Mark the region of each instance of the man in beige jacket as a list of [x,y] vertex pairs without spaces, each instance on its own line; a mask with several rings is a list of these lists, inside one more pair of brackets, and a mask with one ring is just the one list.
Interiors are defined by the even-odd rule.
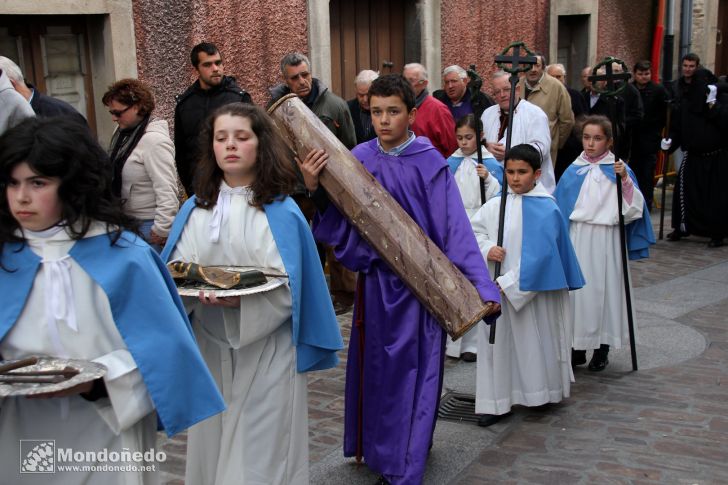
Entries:
[[536,54],[537,61],[521,80],[519,86],[523,98],[542,109],[548,117],[551,140],[550,150],[552,163],[556,164],[557,152],[566,142],[574,125],[574,117],[571,107],[571,99],[568,92],[562,83],[545,72],[546,61],[543,55]]

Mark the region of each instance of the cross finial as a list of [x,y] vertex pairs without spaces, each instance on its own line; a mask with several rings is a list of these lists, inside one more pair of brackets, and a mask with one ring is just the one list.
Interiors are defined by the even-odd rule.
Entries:
[[[587,78],[592,84],[592,90],[597,93],[608,97],[617,95],[623,91],[626,87],[626,83],[631,77],[626,65],[623,61],[615,57],[608,56],[592,69],[592,75]],[[623,72],[616,73],[612,70],[615,63],[622,67]],[[597,81],[606,81],[606,89],[599,88],[596,84]],[[603,66],[605,69],[605,74],[598,74],[598,70]],[[617,84],[618,80],[623,80],[626,82]]]
[[[528,49],[524,42],[520,41],[512,43],[503,50],[501,54],[495,57],[495,62],[500,69],[513,75],[530,70],[533,64],[537,64],[537,58],[535,57],[533,52]],[[524,56],[521,56],[521,49],[524,49],[528,55]],[[512,55],[508,55],[508,52],[513,49]],[[505,64],[510,64],[510,67],[505,66]]]

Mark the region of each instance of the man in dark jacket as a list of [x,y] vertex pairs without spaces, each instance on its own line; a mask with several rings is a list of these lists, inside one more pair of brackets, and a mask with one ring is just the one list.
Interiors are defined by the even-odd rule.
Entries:
[[47,117],[66,116],[72,118],[85,126],[88,126],[86,119],[70,104],[60,99],[45,95],[36,89],[32,84],[25,82],[24,76],[20,68],[9,58],[0,56],[0,68],[7,74],[8,78],[14,89],[26,99],[37,116]]
[[354,81],[356,93],[356,97],[346,102],[348,106],[351,114],[355,130],[357,144],[370,140],[376,137],[371,120],[371,114],[369,110],[369,102],[368,91],[371,84],[378,76],[377,72],[370,70],[362,70],[357,76]]
[[480,119],[483,113],[486,109],[494,104],[493,100],[482,91],[478,91],[473,99],[471,91],[468,87],[470,80],[465,69],[458,65],[453,65],[443,69],[443,81],[444,89],[440,89],[433,92],[432,96],[446,105],[453,116],[455,122],[467,114],[473,113],[476,119]]
[[725,189],[725,182],[728,177],[728,86],[722,85],[710,70],[698,66],[683,84],[679,100],[675,105],[671,125],[671,140],[663,140],[663,148],[673,151],[679,146],[685,154],[679,169],[673,194],[672,225],[674,231],[666,237],[671,241],[676,241],[687,235],[710,237],[708,247],[719,247],[725,244],[724,240],[728,235],[728,193]]
[[177,168],[183,185],[188,195],[193,195],[193,179],[199,155],[198,138],[202,123],[211,112],[223,105],[236,102],[252,103],[251,96],[235,82],[235,78],[223,75],[223,61],[220,53],[215,44],[204,42],[193,47],[190,55],[192,64],[199,78],[183,93],[175,97],[176,101],[174,129],[174,138]]
[[285,55],[281,62],[281,74],[285,83],[277,85],[270,90],[272,97],[269,106],[285,95],[295,93],[319,118],[346,147],[350,149],[356,145],[356,138],[352,118],[347,105],[345,101],[335,94],[321,81],[311,75],[310,64],[306,56],[297,52]]
[[661,84],[657,84],[651,81],[651,61],[644,60],[637,63],[634,68],[634,85],[637,89],[641,97],[644,109],[644,117],[637,124],[633,133],[630,166],[635,173],[640,190],[644,196],[648,209],[652,208],[654,188],[654,174],[656,163],[657,153],[660,148],[661,132],[666,122],[666,113],[667,91]]

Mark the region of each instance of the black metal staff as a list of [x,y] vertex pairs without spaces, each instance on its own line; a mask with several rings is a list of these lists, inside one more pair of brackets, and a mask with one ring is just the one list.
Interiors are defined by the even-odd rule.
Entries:
[[[661,241],[663,238],[664,222],[666,198],[667,179],[669,160],[669,154],[668,150],[662,150],[660,155],[662,159],[662,188],[660,214],[659,237]],[[666,104],[667,104],[666,124],[662,134],[664,138],[668,138],[670,133],[671,118],[672,110],[672,100],[668,100]]]
[[[615,97],[626,89],[626,84],[631,76],[627,71],[627,67],[623,61],[614,57],[607,57],[594,67],[591,75],[587,79],[592,82],[593,90],[606,98],[609,106],[610,118],[613,128],[613,144],[617,146],[618,121],[616,113],[616,101]],[[628,317],[628,326],[631,350],[632,366],[634,371],[638,370],[637,361],[633,318],[628,266],[628,256],[626,244],[626,235],[624,219],[622,211],[622,195],[621,176],[618,181],[615,177],[615,184],[617,188],[619,229],[620,235],[621,256]],[[613,73],[613,63],[619,64],[623,68],[623,73]],[[602,88],[597,85],[597,81],[606,81],[606,88]],[[596,73],[601,67],[605,67],[605,74]],[[618,86],[617,81],[621,81]]]
[[[506,72],[510,73],[509,81],[511,89],[510,91],[508,125],[507,130],[505,151],[510,150],[511,146],[512,133],[514,114],[516,103],[515,98],[517,86],[519,79],[518,74],[530,70],[532,65],[536,64],[537,60],[532,51],[530,51],[522,41],[512,43],[503,50],[501,54],[495,57],[495,62],[499,68]],[[501,199],[499,217],[499,227],[498,232],[497,245],[502,247],[504,235],[504,224],[507,195],[507,182],[505,166],[504,167],[501,186]],[[493,322],[490,327],[489,341],[490,345],[495,343],[496,322]],[[501,262],[496,262],[494,270],[494,281],[500,276],[501,266]],[[525,50],[528,56],[521,56],[521,49]],[[507,54],[510,49],[514,49],[512,55]]]
[[[482,86],[482,79],[477,73],[475,64],[471,64],[467,74],[471,80],[468,84],[468,89],[470,93],[470,100],[475,120],[476,145],[477,149],[477,164],[483,165],[481,140],[482,136],[482,129],[481,122],[477,114],[483,111],[482,101],[478,94]],[[479,183],[481,200],[481,204],[486,203],[486,198],[485,183],[484,179],[479,177]]]
[[[670,138],[672,105],[674,99],[674,92],[672,84],[673,48],[673,43],[674,39],[672,21],[672,9],[666,9],[666,19],[667,29],[664,40],[663,57],[663,83],[671,99],[667,99],[667,107],[666,123],[662,138]],[[662,175],[662,188],[660,214],[659,239],[663,239],[664,222],[666,199],[667,178],[669,157],[667,149],[661,152],[663,158]]]

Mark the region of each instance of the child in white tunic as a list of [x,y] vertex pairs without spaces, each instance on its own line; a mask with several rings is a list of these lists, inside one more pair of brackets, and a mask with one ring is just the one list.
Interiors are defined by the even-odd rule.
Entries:
[[[289,275],[289,283],[267,292],[237,297],[217,297],[212,293],[200,293],[199,297],[185,300],[202,353],[225,399],[227,411],[191,429],[188,437],[186,482],[200,485],[233,484],[308,484],[307,380],[302,371],[331,367],[336,364],[335,351],[343,346],[311,233],[302,216],[291,199],[280,195],[291,192],[296,180],[292,161],[266,112],[257,107],[235,103],[217,109],[205,127],[206,144],[197,174],[195,195],[180,211],[162,257],[208,266],[215,265],[269,268]],[[303,365],[300,335],[304,334],[303,308],[318,305],[315,311],[321,335],[329,334],[331,346],[323,352],[326,357],[319,363]],[[295,259],[304,261],[302,281],[297,279],[286,248],[296,253]],[[297,285],[303,284],[303,292],[320,288],[321,298],[296,297]],[[282,231],[279,227],[280,212],[287,218]],[[282,247],[286,240],[292,240],[291,246]]]
[[[156,254],[141,238],[116,228],[134,226],[112,194],[108,158],[83,127],[34,118],[7,132],[0,140],[0,290],[6,299],[0,310],[0,352],[5,360],[41,355],[94,361],[107,366],[105,377],[61,391],[4,399],[0,407],[0,466],[3,483],[104,484],[146,484],[159,482],[159,463],[94,461],[65,463],[60,454],[55,455],[55,473],[18,474],[21,464],[29,471],[37,471],[35,456],[19,448],[19,440],[54,440],[56,450],[65,449],[75,452],[144,454],[155,451],[158,417],[171,435],[223,409],[222,399],[198,351],[173,283]],[[61,471],[63,465],[130,465],[125,471]]]
[[571,295],[574,317],[572,365],[586,364],[586,350],[595,349],[588,367],[592,371],[601,371],[607,366],[610,346],[621,348],[623,339],[628,339],[628,320],[620,252],[618,206],[615,183],[617,173],[622,187],[622,209],[625,225],[632,223],[637,231],[627,228],[627,243],[631,260],[647,256],[647,248],[654,240],[643,196],[634,182],[632,172],[622,160],[616,160],[610,149],[613,143],[611,122],[604,116],[589,116],[582,123],[582,139],[584,150],[563,174],[554,194],[564,216],[568,218],[570,235],[587,283],[585,287]]
[[[467,114],[456,122],[456,137],[459,147],[447,160],[461,195],[468,218],[472,217],[483,204],[480,192],[481,178],[484,185],[486,202],[500,192],[499,179],[502,175],[502,169],[493,156],[483,146],[481,153],[482,163],[478,163],[477,156],[476,122],[482,124],[473,114]],[[473,328],[459,339],[455,341],[447,335],[446,355],[453,358],[460,358],[467,362],[474,362],[477,357],[477,328]]]
[[573,379],[569,358],[571,318],[568,290],[582,287],[583,279],[568,235],[568,231],[553,198],[537,181],[541,173],[541,155],[532,145],[523,144],[515,146],[505,154],[505,170],[509,186],[502,247],[497,245],[501,197],[495,197],[488,202],[470,219],[482,253],[492,272],[495,262],[502,262],[502,274],[496,280],[504,296],[494,345],[489,344],[489,328],[484,326],[478,330],[478,352],[476,402],[476,413],[480,415],[478,425],[490,426],[509,414],[513,405],[537,406],[559,402],[570,394],[570,383]]

